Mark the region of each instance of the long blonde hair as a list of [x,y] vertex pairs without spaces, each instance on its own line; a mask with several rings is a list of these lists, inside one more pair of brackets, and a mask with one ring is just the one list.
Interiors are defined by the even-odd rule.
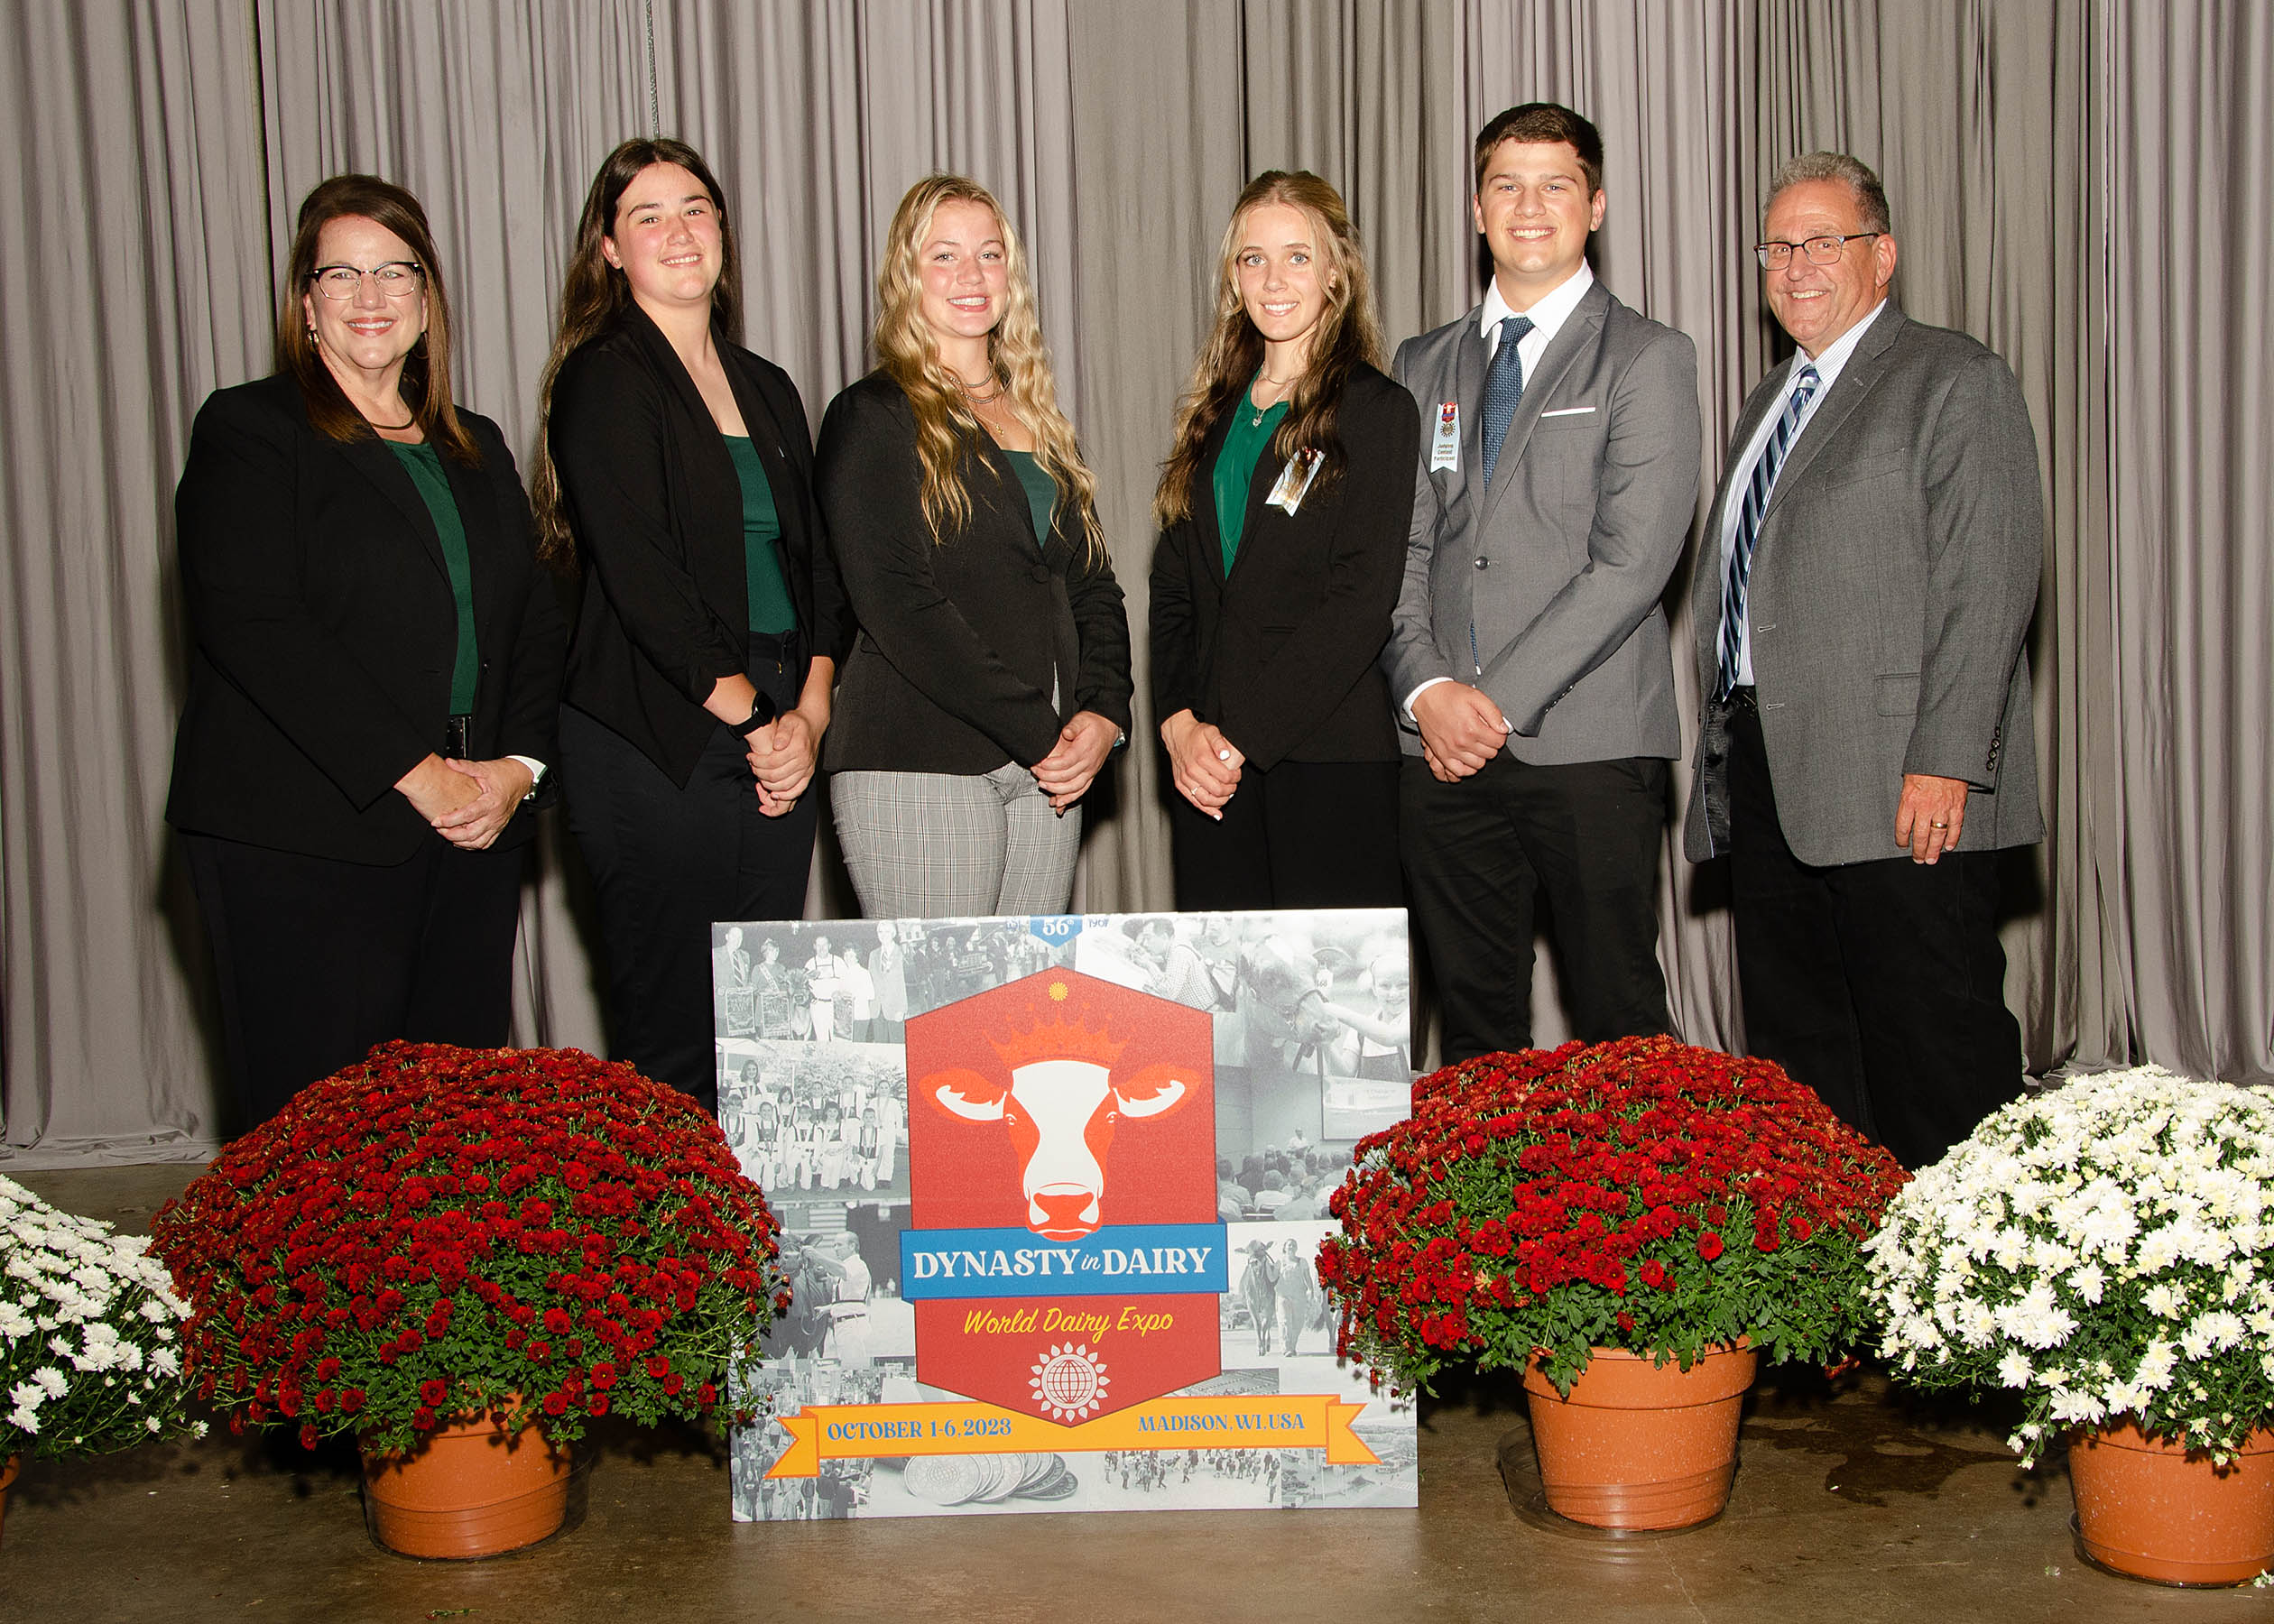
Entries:
[[1249,210],[1265,203],[1294,207],[1312,220],[1330,285],[1305,366],[1287,395],[1289,409],[1274,434],[1271,456],[1283,461],[1306,446],[1320,453],[1319,488],[1328,488],[1347,459],[1336,429],[1341,394],[1359,364],[1382,367],[1384,348],[1363,253],[1342,198],[1332,185],[1311,172],[1270,171],[1252,180],[1236,201],[1220,246],[1215,325],[1202,347],[1179,406],[1171,449],[1152,503],[1156,522],[1164,528],[1189,517],[1191,483],[1201,464],[1209,431],[1244,393],[1262,360],[1265,342],[1244,309],[1238,281],[1237,254],[1242,244],[1242,221]]
[[1094,565],[1104,558],[1105,540],[1095,515],[1095,481],[1082,457],[1074,430],[1059,407],[1021,245],[991,192],[968,178],[937,172],[916,184],[901,198],[891,223],[877,281],[878,309],[873,341],[881,371],[902,389],[912,407],[922,469],[921,511],[935,544],[943,542],[970,521],[971,503],[962,471],[965,457],[975,457],[984,431],[966,403],[961,381],[945,364],[921,312],[920,255],[939,207],[957,200],[983,206],[994,214],[1004,251],[1007,296],[1003,317],[989,337],[989,362],[1015,413],[1036,436],[1036,458],[1077,515],[1084,559]]

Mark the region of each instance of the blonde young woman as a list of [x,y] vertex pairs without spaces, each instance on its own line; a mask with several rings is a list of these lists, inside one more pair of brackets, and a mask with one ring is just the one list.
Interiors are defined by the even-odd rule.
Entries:
[[1364,261],[1340,195],[1315,174],[1271,171],[1256,178],[1239,197],[1221,245],[1215,326],[1197,361],[1154,503],[1160,531],[1151,576],[1152,684],[1175,789],[1171,822],[1177,905],[1185,911],[1399,905],[1402,900],[1396,834],[1398,743],[1388,686],[1375,661],[1388,637],[1404,566],[1419,439],[1419,413],[1410,394],[1378,370],[1383,352]]
[[1058,402],[1020,244],[989,192],[962,177],[933,175],[909,190],[893,216],[879,279],[874,371],[837,395],[824,419],[817,456],[820,498],[860,631],[844,670],[825,761],[839,841],[867,917],[944,917],[1060,912],[1069,902],[1082,798],[1126,731],[1131,691],[1127,621],[1095,512],[1095,483]]

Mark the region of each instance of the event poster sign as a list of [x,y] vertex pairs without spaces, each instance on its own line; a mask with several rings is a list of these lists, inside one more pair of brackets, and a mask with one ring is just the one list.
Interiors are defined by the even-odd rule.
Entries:
[[763,1418],[735,1435],[732,1500],[737,1520],[1151,1509],[1416,1505],[1415,1416],[1334,1357],[1334,1320],[1314,1267],[1354,1140],[1406,1115],[1410,1093],[1405,920],[1393,909],[1268,914],[745,923],[714,929],[720,1118],[730,1144],[780,1214],[794,1306],[771,1331],[747,1404]]

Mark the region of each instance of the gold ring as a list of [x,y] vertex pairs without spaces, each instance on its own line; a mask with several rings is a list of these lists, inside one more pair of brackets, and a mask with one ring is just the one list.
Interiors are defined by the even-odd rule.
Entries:
[[1946,829],[1949,826],[1946,822],[1939,821],[1930,821],[1929,828],[1941,829]]

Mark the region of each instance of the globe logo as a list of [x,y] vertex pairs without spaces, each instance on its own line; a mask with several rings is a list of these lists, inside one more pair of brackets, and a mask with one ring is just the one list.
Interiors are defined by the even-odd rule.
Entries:
[[1081,1344],[1053,1344],[1040,1361],[1031,1366],[1031,1386],[1040,1408],[1052,1419],[1065,1424],[1083,1420],[1097,1407],[1109,1382],[1103,1360]]

